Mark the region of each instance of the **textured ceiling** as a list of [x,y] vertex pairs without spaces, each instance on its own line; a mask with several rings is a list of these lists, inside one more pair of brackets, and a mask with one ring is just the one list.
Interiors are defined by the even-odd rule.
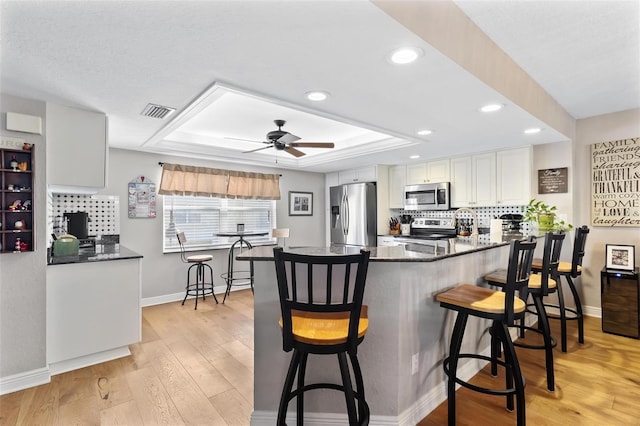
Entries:
[[[421,160],[522,145],[567,140],[564,136],[488,87],[367,1],[209,1],[187,2],[149,1],[37,1],[0,1],[1,44],[0,90],[7,94],[105,112],[109,117],[110,145],[114,147],[272,166],[276,166],[272,149],[243,155],[246,145],[229,143],[225,136],[259,141],[274,127],[272,119],[287,119],[286,129],[308,141],[335,141],[337,149],[296,158],[280,154],[278,166],[328,171],[368,164],[406,163],[410,154],[421,154]],[[638,2],[482,2],[459,2],[463,10],[575,118],[640,107],[638,35]],[[266,103],[254,115],[249,104],[225,111],[225,116],[195,117],[187,113],[213,104],[212,99],[202,100],[218,83]],[[391,49],[406,45],[419,46],[425,54],[415,65],[399,67],[385,60]],[[178,108],[171,124],[139,115],[148,102]],[[351,125],[380,136],[384,142],[362,144],[360,153],[346,146],[355,131]],[[317,89],[329,91],[332,97],[322,104],[304,100],[304,92]],[[483,116],[476,109],[491,101],[508,105],[499,115]],[[546,130],[533,137],[523,136],[522,129],[536,125]],[[431,136],[420,138],[414,133],[421,128],[435,129]]]

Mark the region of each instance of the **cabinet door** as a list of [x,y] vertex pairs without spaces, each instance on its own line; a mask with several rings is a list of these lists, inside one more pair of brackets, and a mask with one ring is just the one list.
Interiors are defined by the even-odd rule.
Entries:
[[433,161],[427,163],[427,182],[431,183],[446,182],[450,182],[450,162],[449,158],[444,160]]
[[358,169],[339,171],[339,184],[345,184],[357,182],[377,182],[377,171],[375,166],[370,166],[372,167],[367,167]]
[[[105,114],[66,107],[48,103],[46,108],[47,156],[47,184],[62,189],[66,187],[101,189],[106,186],[107,138],[107,124]],[[80,182],[77,176],[82,176]]]
[[406,168],[403,164],[402,166],[393,166],[389,168],[389,208],[403,208],[404,204],[404,197],[403,193],[406,180]]
[[450,159],[451,195],[451,206],[457,208],[470,206],[473,201],[472,190],[472,157],[459,157]]
[[473,173],[472,186],[472,205],[476,207],[483,206],[492,206],[496,204],[496,158],[495,153],[488,153],[472,156],[472,169]]
[[406,185],[422,184],[427,182],[427,163],[418,163],[416,164],[410,164],[406,165]]
[[532,157],[531,152],[531,147],[525,147],[516,149],[502,151],[498,151],[496,155],[497,163],[497,204],[502,205],[525,205],[531,200],[531,161]]

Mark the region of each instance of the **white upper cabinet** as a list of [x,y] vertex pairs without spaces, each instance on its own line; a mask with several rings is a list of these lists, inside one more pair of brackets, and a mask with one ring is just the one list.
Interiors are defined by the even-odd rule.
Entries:
[[427,180],[429,183],[448,182],[450,181],[450,159],[443,159],[445,160],[432,161],[427,163]]
[[377,166],[370,166],[357,169],[341,171],[339,173],[339,183],[343,184],[359,182],[377,182]]
[[488,153],[470,156],[453,158],[450,160],[451,170],[451,207],[470,207],[491,206],[496,204],[496,158],[495,153]]
[[397,165],[389,167],[389,208],[404,208],[404,187],[406,183],[406,165]]
[[406,184],[409,185],[426,183],[449,182],[450,178],[449,159],[445,159],[424,163],[407,164],[406,169]]
[[107,181],[107,166],[108,154],[107,131],[107,118],[105,114],[47,103],[46,108],[46,119],[47,183],[51,192],[94,193],[106,187]]
[[530,146],[521,148],[499,151],[496,153],[497,163],[497,204],[502,205],[525,205],[530,201],[531,197],[532,149]]

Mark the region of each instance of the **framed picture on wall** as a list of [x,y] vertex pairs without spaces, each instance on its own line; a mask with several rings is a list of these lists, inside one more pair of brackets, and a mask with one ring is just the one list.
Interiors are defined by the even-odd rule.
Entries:
[[606,268],[611,269],[628,270],[633,271],[635,268],[635,246],[631,245],[616,245],[606,244]]
[[309,192],[305,192],[289,191],[289,216],[312,216],[313,212],[313,193]]

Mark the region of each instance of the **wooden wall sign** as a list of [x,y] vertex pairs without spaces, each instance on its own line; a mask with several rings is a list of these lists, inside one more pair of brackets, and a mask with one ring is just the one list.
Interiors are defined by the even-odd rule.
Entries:
[[538,170],[538,194],[559,193],[568,193],[568,168],[564,168],[550,169]]
[[640,227],[640,137],[599,143],[591,145],[591,222],[593,226],[612,226]]

